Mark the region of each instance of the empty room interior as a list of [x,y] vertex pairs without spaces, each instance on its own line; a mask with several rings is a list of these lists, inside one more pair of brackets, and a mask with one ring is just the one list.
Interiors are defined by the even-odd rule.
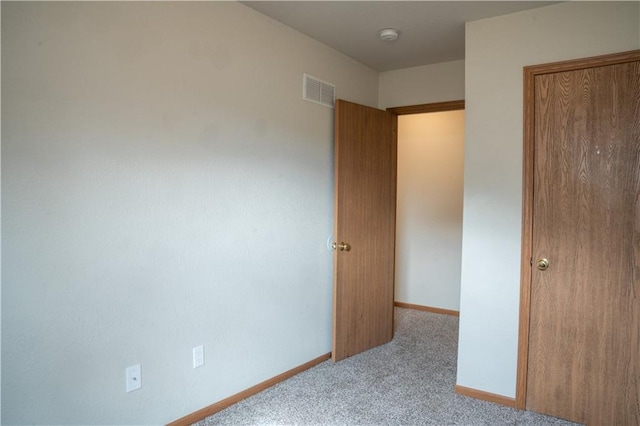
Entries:
[[[37,2],[1,1],[1,17],[1,424],[168,424],[196,413],[291,371],[336,357],[339,281],[335,263],[358,255],[360,240],[336,235],[339,185],[337,147],[339,100],[382,114],[397,128],[397,151],[392,151],[393,209],[373,209],[393,223],[388,304],[459,317],[455,393],[520,409],[535,409],[534,393],[544,394],[527,365],[534,365],[537,345],[523,359],[523,344],[541,341],[523,313],[524,287],[542,271],[553,273],[558,261],[545,259],[524,261],[529,240],[527,208],[526,80],[524,68],[628,52],[618,63],[637,65],[640,46],[640,1],[500,2],[234,2]],[[458,16],[457,51],[426,36],[439,25],[428,19],[429,6],[434,14]],[[335,91],[329,102],[304,100],[308,75]],[[615,408],[640,422],[638,366],[619,381],[634,388],[635,411]],[[630,271],[636,289],[623,311],[640,319],[640,264]],[[636,204],[627,225],[629,253],[640,253]],[[601,145],[590,151],[594,162],[639,155],[618,153]],[[380,29],[397,28],[397,40],[380,40]],[[633,190],[620,190],[636,200],[640,185],[636,167]],[[624,339],[639,347],[638,325]],[[422,19],[433,27],[412,38]],[[620,356],[640,360],[606,340]],[[630,139],[640,145],[637,121]],[[635,93],[635,112],[640,111],[640,88]]]

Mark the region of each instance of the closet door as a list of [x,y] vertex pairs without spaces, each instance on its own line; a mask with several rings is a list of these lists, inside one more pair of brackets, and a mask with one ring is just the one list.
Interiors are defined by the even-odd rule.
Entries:
[[640,425],[640,61],[636,61],[537,75],[534,84],[534,146],[531,295],[526,402],[527,409],[583,423],[595,425]]

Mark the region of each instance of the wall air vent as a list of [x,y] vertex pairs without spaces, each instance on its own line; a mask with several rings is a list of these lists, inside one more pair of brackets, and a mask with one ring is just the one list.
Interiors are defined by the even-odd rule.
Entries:
[[335,93],[335,85],[323,81],[307,74],[303,74],[303,99],[309,101],[327,106],[332,108],[334,107]]

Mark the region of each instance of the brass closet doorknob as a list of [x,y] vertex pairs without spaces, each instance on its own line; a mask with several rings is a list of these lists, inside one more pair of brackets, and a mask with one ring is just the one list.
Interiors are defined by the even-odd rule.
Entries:
[[341,251],[347,251],[347,252],[351,250],[351,246],[347,243],[343,242],[339,243],[339,244],[335,242],[332,243],[332,247],[335,251],[337,249]]
[[542,271],[546,270],[549,268],[550,264],[547,258],[542,258],[537,261],[537,268]]

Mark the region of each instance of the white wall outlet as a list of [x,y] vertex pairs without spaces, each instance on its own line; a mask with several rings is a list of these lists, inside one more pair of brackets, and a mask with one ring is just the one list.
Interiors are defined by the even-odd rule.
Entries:
[[131,392],[140,388],[141,386],[141,364],[136,364],[138,365],[131,366],[126,369],[126,392]]
[[201,346],[194,347],[193,350],[193,368],[197,368],[203,365],[204,365],[204,350],[203,345],[199,345]]

